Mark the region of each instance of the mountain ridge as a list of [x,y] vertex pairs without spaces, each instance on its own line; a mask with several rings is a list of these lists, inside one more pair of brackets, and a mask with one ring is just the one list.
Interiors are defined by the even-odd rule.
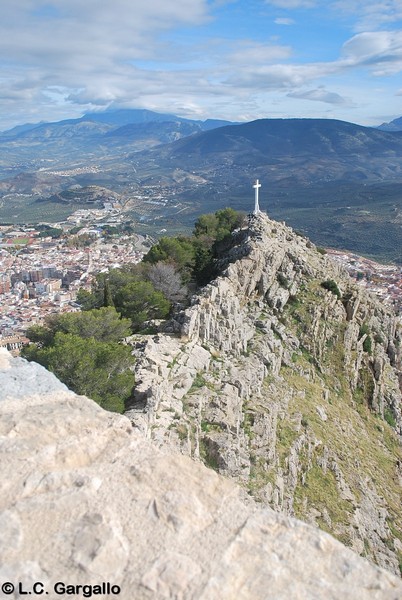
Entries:
[[386,131],[401,131],[402,129],[402,117],[400,117],[395,119],[388,123],[383,123],[377,128]]
[[[325,151],[331,154],[353,154],[363,150],[372,155],[374,150],[382,154],[384,140],[390,148],[389,152],[397,151],[400,155],[402,148],[402,134],[398,132],[384,132],[346,122],[333,119],[261,119],[247,123],[233,126],[229,125],[210,132],[203,132],[191,138],[178,141],[169,146],[169,153],[174,157],[183,154],[192,154],[194,148],[205,156],[216,151],[228,150],[231,144],[247,142],[250,146],[247,150],[253,148],[264,153],[264,158],[279,156],[290,156],[294,153],[299,154],[309,154],[313,151],[317,157],[325,155]],[[152,154],[158,154],[157,148]]]
[[346,273],[304,237],[263,214],[250,218],[249,226],[234,233],[231,244],[220,260],[221,274],[193,298],[190,308],[176,314],[171,321],[160,325],[158,333],[129,339],[137,359],[134,403],[126,414],[135,426],[161,448],[187,454],[242,484],[250,495],[262,503],[325,529],[357,552],[397,574],[402,561],[402,541],[400,497],[402,482],[402,405],[401,324],[390,309],[359,289]]
[[108,126],[112,129],[129,125],[144,125],[148,123],[153,123],[176,122],[198,125],[200,131],[204,128],[209,129],[229,124],[233,122],[216,119],[197,120],[180,117],[174,114],[160,113],[145,109],[119,109],[110,111],[86,113],[81,117],[52,122],[42,122],[34,124],[29,123],[13,127],[12,129],[0,132],[0,137],[11,138],[23,137],[34,129],[53,129],[62,128],[67,125],[73,126],[85,123],[95,123],[99,125]]

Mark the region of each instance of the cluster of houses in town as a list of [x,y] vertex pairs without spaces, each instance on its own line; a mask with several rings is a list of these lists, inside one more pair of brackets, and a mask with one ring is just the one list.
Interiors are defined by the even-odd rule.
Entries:
[[394,307],[398,314],[402,315],[402,266],[392,265],[383,265],[367,258],[343,251],[328,249],[329,255],[336,261],[342,264],[347,270],[351,277],[355,278],[357,283],[365,288],[370,292],[375,294],[384,302]]
[[[95,242],[86,247],[78,248],[68,244],[68,238],[58,239],[37,236],[35,230],[27,231],[11,231],[12,236],[3,235],[0,250],[0,346],[5,346],[10,350],[15,351],[26,342],[25,333],[30,325],[43,323],[46,317],[52,314],[80,310],[75,300],[79,288],[90,290],[93,279],[97,273],[119,267],[125,264],[139,262],[144,254],[144,248],[138,249],[139,245],[134,243],[132,238],[125,236],[107,243],[102,240],[94,238]],[[7,243],[12,238],[13,244]]]

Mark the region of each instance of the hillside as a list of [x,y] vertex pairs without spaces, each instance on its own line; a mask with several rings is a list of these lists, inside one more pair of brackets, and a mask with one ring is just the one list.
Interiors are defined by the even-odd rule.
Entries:
[[250,218],[249,226],[235,233],[221,260],[221,275],[204,288],[187,309],[179,313],[155,335],[133,337],[131,341],[137,358],[135,400],[128,414],[134,426],[162,448],[186,454],[242,484],[252,498],[265,505],[319,526],[365,557],[397,574],[402,566],[401,449],[401,325],[388,308],[360,290],[345,273],[307,239],[263,214]]
[[3,589],[13,598],[24,594],[85,597],[96,596],[118,597],[124,600],[194,599],[201,600],[285,600],[296,597],[301,600],[398,600],[402,593],[401,581],[368,563],[321,531],[257,505],[250,500],[246,504],[239,488],[229,481],[185,457],[160,452],[131,427],[128,418],[104,411],[89,399],[75,395],[42,367],[11,356],[0,350],[1,460],[3,486],[1,500],[1,572]]
[[257,178],[262,182],[261,201],[264,208],[277,220],[283,220],[312,239],[315,243],[336,248],[343,248],[384,261],[402,261],[400,248],[402,203],[401,193],[402,169],[402,133],[381,131],[335,120],[313,119],[263,119],[254,122],[225,127],[202,133],[141,153],[131,155],[126,161],[135,168],[137,174],[152,174],[154,183],[166,186],[170,177],[170,189],[175,189],[173,175],[175,168],[199,176],[205,182],[201,185],[188,186],[176,196],[191,206],[188,219],[202,212],[212,212],[228,203],[235,209],[247,210],[250,194],[250,183]]
[[[402,133],[385,132],[345,122],[328,119],[262,119],[239,125],[222,127],[181,140],[172,145],[156,149],[149,154],[155,160],[162,160],[168,157],[181,167],[191,169],[215,168],[223,162],[239,168],[238,180],[244,175],[241,170],[251,165],[255,168],[270,166],[269,180],[274,182],[285,175],[279,168],[283,160],[292,165],[292,177],[306,183],[316,181],[323,177],[327,180],[355,177],[379,180],[384,177],[400,176],[402,172]],[[373,170],[373,163],[379,166]],[[310,167],[306,173],[306,166]]]
[[197,151],[204,156],[208,156],[216,151],[221,152],[242,150],[245,144],[250,144],[251,148],[262,153],[265,158],[302,155],[310,155],[323,158],[333,155],[338,157],[368,154],[379,157],[384,151],[391,156],[394,152],[401,153],[402,135],[391,136],[378,130],[361,126],[351,123],[329,119],[261,119],[255,121],[208,132],[190,140],[184,140],[176,145],[172,156],[188,155],[193,156]]

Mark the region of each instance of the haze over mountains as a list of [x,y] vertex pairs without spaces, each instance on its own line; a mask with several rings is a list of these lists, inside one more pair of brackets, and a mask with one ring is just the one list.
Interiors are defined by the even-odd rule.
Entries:
[[[252,203],[251,183],[258,177],[263,183],[261,204],[274,218],[283,219],[321,244],[347,248],[387,260],[400,260],[400,242],[402,219],[401,187],[402,177],[402,118],[374,129],[336,120],[312,119],[265,119],[239,124],[212,120],[200,121],[144,110],[120,110],[88,114],[79,119],[17,127],[0,135],[0,220],[34,220],[40,200],[42,215],[46,202],[53,202],[59,193],[76,186],[100,185],[130,200],[140,196],[151,201],[162,193],[164,199],[158,214],[141,212],[142,221],[155,226],[165,216],[174,227],[190,226],[196,215],[228,205],[248,211]],[[177,209],[160,214],[173,198]]]

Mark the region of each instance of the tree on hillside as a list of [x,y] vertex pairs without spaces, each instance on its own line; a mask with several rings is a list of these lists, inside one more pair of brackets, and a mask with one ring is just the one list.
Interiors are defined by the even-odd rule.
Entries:
[[131,320],[131,324],[133,331],[139,331],[143,323],[148,320],[157,319],[163,319],[167,317],[171,307],[170,303],[163,294],[155,289],[151,282],[147,281],[140,281],[131,283],[118,290],[114,299],[116,308],[125,317]]
[[89,311],[72,313],[66,313],[52,316],[47,319],[44,326],[39,326],[35,325],[27,330],[27,337],[33,342],[37,343],[42,346],[47,346],[52,344],[54,338],[57,333],[68,333],[79,336],[84,339],[93,338],[98,341],[107,342],[113,341],[116,342],[130,335],[130,319],[121,319],[114,307],[104,307],[99,309],[94,309]]
[[193,273],[196,283],[201,286],[205,285],[217,276],[217,270],[214,258],[213,248],[200,244],[196,249],[194,269],[193,268]]
[[244,214],[229,208],[219,210],[213,214],[209,214],[201,215],[197,220],[194,227],[194,239],[195,257],[193,275],[198,285],[205,285],[218,275],[216,260],[219,256],[219,248],[226,240],[230,240],[231,235],[234,229],[242,226],[245,218]]
[[92,285],[92,291],[88,292],[82,289],[77,292],[77,301],[80,305],[82,310],[86,311],[104,306],[114,306],[114,297],[118,290],[130,283],[146,279],[146,274],[147,265],[140,264],[126,265],[124,267],[112,269],[106,273],[98,273]]
[[106,409],[120,412],[124,410],[125,402],[129,399],[134,383],[134,377],[129,368],[135,363],[129,347],[119,344],[120,340],[131,333],[129,319],[122,319],[113,307],[103,307],[84,312],[60,314],[48,318],[43,326],[34,325],[27,330],[27,337],[33,342],[22,350],[22,356],[27,359],[36,361],[47,368],[76,393],[87,395]]
[[79,305],[84,312],[90,310],[101,307],[99,296],[82,288],[78,290],[76,300]]
[[148,276],[151,283],[152,283],[156,290],[162,292],[167,299],[172,302],[179,302],[184,299],[187,293],[187,287],[182,284],[181,276],[176,269],[173,264],[160,261],[151,265],[148,272]]
[[[55,333],[48,327],[43,325],[34,325],[27,329],[26,333],[26,337],[33,343],[37,345],[37,347],[42,347],[47,346],[51,344],[54,338]],[[25,349],[24,347],[21,352],[24,353]]]
[[178,268],[181,273],[185,274],[185,272],[191,270],[194,262],[194,247],[191,239],[180,236],[178,237],[162,237],[156,245],[152,246],[148,253],[143,259],[146,264],[148,262],[154,264],[161,261],[164,262],[171,262]]
[[112,296],[110,284],[108,278],[106,278],[104,283],[103,298],[103,306],[106,307],[114,306],[114,302]]
[[193,232],[195,237],[199,238],[203,238],[211,242],[220,241],[228,235],[235,229],[243,225],[245,218],[245,214],[237,211],[231,208],[224,208],[213,214],[205,214],[200,216],[195,223]]
[[195,223],[193,231],[194,236],[199,237],[204,236],[208,236],[211,240],[216,238],[215,237],[218,226],[218,220],[216,214],[204,214],[199,217]]
[[106,409],[118,412],[124,412],[125,404],[130,398],[134,384],[134,375],[129,369],[134,363],[130,348],[115,342],[106,342],[98,341],[94,337],[84,338],[75,334],[56,332],[51,344],[40,347],[36,344],[31,344],[23,349],[22,355],[29,360],[34,360],[52,372],[71,389],[77,393],[88,396]]
[[133,330],[138,331],[144,321],[157,318],[165,318],[170,310],[170,302],[182,301],[188,293],[186,286],[192,284],[205,285],[217,275],[217,259],[224,243],[230,246],[232,230],[243,225],[245,215],[230,208],[224,208],[213,214],[200,215],[195,224],[193,237],[178,236],[174,237],[163,237],[149,251],[141,263],[126,266],[97,275],[91,293],[80,289],[76,299],[84,311],[103,306],[113,306],[125,316],[131,319]]

